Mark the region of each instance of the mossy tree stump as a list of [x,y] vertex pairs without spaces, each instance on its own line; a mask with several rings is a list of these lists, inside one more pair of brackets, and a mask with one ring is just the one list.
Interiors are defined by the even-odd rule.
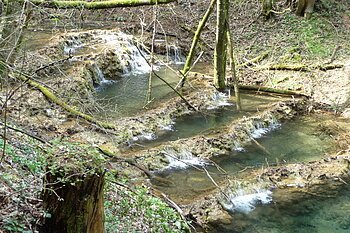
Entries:
[[43,203],[46,216],[41,232],[48,233],[104,233],[104,200],[103,196],[104,178],[104,160],[98,152],[93,148],[85,146],[67,144],[54,149],[49,160],[48,171],[45,177],[45,182],[43,194]]

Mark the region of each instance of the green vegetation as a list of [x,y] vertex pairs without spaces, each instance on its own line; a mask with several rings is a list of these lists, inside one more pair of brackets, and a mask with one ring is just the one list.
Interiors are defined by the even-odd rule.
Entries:
[[53,147],[49,149],[47,159],[49,164],[47,170],[53,174],[58,174],[64,179],[68,177],[73,173],[77,176],[80,174],[84,174],[85,176],[92,175],[98,173],[103,172],[105,165],[105,160],[97,148],[91,145],[74,142],[71,142],[64,140],[59,139],[52,142]]
[[[181,232],[188,232],[188,227],[181,218],[179,214],[175,210],[171,208],[160,199],[151,195],[151,191],[146,187],[137,186],[130,189],[115,184],[116,179],[109,172],[106,184],[105,207],[105,220],[106,230],[108,233],[127,232],[166,232],[170,233]],[[123,182],[122,185],[127,185],[127,182]]]

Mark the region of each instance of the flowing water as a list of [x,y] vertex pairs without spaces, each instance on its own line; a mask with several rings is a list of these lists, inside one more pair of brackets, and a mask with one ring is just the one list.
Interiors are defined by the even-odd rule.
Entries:
[[[329,197],[313,196],[309,198],[296,201],[288,205],[284,203],[274,203],[273,194],[265,191],[252,195],[238,196],[234,200],[241,210],[233,213],[234,220],[231,224],[218,226],[211,232],[220,233],[236,232],[249,233],[341,233],[350,232],[350,187],[344,184],[344,188],[333,194]],[[301,117],[268,130],[263,129],[252,135],[257,137],[243,149],[214,157],[213,161],[228,173],[242,179],[242,171],[282,163],[306,162],[323,158],[327,153],[335,150],[334,140],[317,126],[324,120],[316,117]],[[171,130],[160,131],[157,140],[139,142],[144,147],[151,147],[165,142],[207,133],[214,129],[219,129],[235,119],[266,109],[268,105],[279,99],[263,96],[243,94],[242,98],[243,112],[237,112],[234,105],[217,107],[206,112],[183,116],[175,120]],[[102,116],[119,117],[136,115],[144,108],[148,89],[149,69],[133,72],[127,72],[118,81],[109,81],[104,79],[102,71],[96,66],[96,73],[102,82],[97,89],[97,95],[98,103],[103,110]],[[216,187],[203,170],[195,167],[187,167],[182,166],[158,172],[159,176],[166,178],[170,182],[165,186],[152,180],[154,186],[178,203],[183,204],[189,203],[195,198],[208,192]],[[153,105],[174,95],[171,89],[154,76],[152,82],[152,89]],[[180,78],[168,69],[161,67],[156,72],[174,86]],[[206,168],[216,182],[220,183],[225,177],[215,166],[206,164]],[[174,64],[183,62],[180,50],[172,47]],[[201,73],[209,73],[208,66],[199,64],[194,70],[199,68]],[[36,39],[41,43],[49,39],[51,34]],[[85,53],[85,50],[79,50],[79,43],[73,46],[77,53]],[[137,55],[132,61],[136,64],[143,60]],[[28,48],[40,46],[38,42],[28,44]],[[137,66],[132,66],[133,71],[137,70]],[[142,68],[148,66],[143,63]],[[67,47],[70,53],[71,48]]]
[[267,205],[261,205],[256,207],[253,211],[248,214],[240,213],[233,214],[234,222],[230,225],[222,226],[218,226],[211,232],[216,233],[346,233],[350,232],[350,185],[344,185],[343,188],[329,197],[322,197],[315,195],[308,197],[310,198],[295,201],[291,204],[275,203]]
[[237,111],[234,103],[229,101],[225,106],[220,106],[205,112],[195,113],[182,116],[175,120],[173,125],[167,129],[158,132],[157,137],[153,140],[147,140],[139,141],[134,147],[140,146],[143,147],[153,147],[165,142],[178,140],[179,139],[191,137],[196,135],[210,133],[211,130],[216,130],[228,124],[234,120],[266,109],[271,104],[280,100],[280,99],[262,95],[242,94],[241,96],[242,106],[244,106],[243,111]]
[[[278,163],[282,163],[305,162],[319,159],[325,156],[326,152],[334,151],[335,147],[334,140],[328,135],[322,133],[318,128],[318,124],[323,120],[313,117],[304,117],[288,122],[278,127],[276,127],[269,132],[261,133],[260,138],[256,139],[257,143],[252,142],[242,150],[229,152],[229,154],[217,156],[211,159],[229,174],[239,177],[242,170],[253,169]],[[181,203],[187,203],[200,194],[215,188],[214,184],[210,180],[203,170],[194,168],[188,168],[186,169],[169,169],[158,173],[158,175],[162,176],[170,181],[172,185],[168,186],[159,186],[158,188],[175,200]],[[212,178],[218,182],[224,179],[224,175],[214,166],[208,166],[207,169],[211,174]]]

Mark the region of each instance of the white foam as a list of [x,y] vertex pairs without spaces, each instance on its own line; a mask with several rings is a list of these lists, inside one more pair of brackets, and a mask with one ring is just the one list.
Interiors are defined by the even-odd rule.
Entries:
[[254,210],[256,206],[257,205],[262,204],[268,204],[272,202],[272,192],[269,190],[261,190],[259,189],[252,193],[247,193],[240,189],[236,195],[231,195],[230,198],[230,203],[226,205],[225,204],[225,208],[234,212],[234,211],[244,213],[248,213]]
[[[107,33],[95,35],[97,39],[98,38],[107,45],[115,48],[115,53],[118,57],[121,62],[125,63],[123,69],[125,75],[132,74],[140,74],[149,73],[151,70],[151,68],[146,60],[145,61],[146,54],[141,54],[137,47],[135,46],[132,35],[128,35],[121,32],[115,33]],[[153,67],[155,70],[159,67]]]
[[135,136],[131,139],[134,141],[143,140],[153,140],[157,138],[157,136],[153,133],[142,133],[142,134]]
[[209,107],[207,107],[208,110],[215,109],[221,106],[229,106],[233,105],[233,104],[229,102],[229,95],[221,92],[215,92],[211,98],[211,103]]
[[271,131],[277,129],[281,126],[281,124],[277,122],[273,122],[267,127],[262,126],[262,124],[258,124],[255,129],[251,132],[251,137],[256,139],[261,137]]
[[102,71],[99,66],[95,64],[95,68],[96,74],[100,82],[100,85],[106,85],[111,84],[117,82],[114,80],[109,80],[105,79],[105,77]]
[[158,127],[162,130],[167,131],[174,131],[175,129],[175,128],[174,124],[169,124],[167,125],[161,125]]
[[207,165],[207,163],[199,158],[192,155],[192,153],[187,151],[182,151],[177,156],[175,155],[171,155],[175,153],[168,154],[167,152],[166,157],[167,158],[169,163],[167,167],[168,168],[177,168],[181,169],[186,168],[192,165],[193,166],[203,166]]

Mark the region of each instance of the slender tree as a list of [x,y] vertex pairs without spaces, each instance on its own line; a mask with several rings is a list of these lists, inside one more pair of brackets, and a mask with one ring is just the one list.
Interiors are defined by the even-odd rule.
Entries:
[[242,110],[241,103],[240,93],[237,75],[236,72],[236,68],[233,49],[233,44],[232,39],[231,32],[229,29],[229,24],[228,26],[227,36],[228,44],[228,51],[230,58],[230,62],[231,76],[234,88],[235,95],[236,99],[236,106],[238,111]]
[[181,86],[183,86],[184,85],[187,73],[190,69],[191,67],[195,52],[195,49],[199,40],[201,33],[207,22],[210,15],[213,11],[215,7],[217,0],[211,0],[211,2],[208,8],[203,17],[199,23],[196,31],[194,35],[189,53],[186,59],[185,65],[184,66],[181,72],[184,76],[184,77],[181,82]]
[[225,88],[226,67],[227,55],[227,29],[228,31],[227,24],[227,20],[229,9],[229,0],[217,0],[217,16],[216,35],[216,39],[214,55],[214,84],[216,88],[221,89]]

